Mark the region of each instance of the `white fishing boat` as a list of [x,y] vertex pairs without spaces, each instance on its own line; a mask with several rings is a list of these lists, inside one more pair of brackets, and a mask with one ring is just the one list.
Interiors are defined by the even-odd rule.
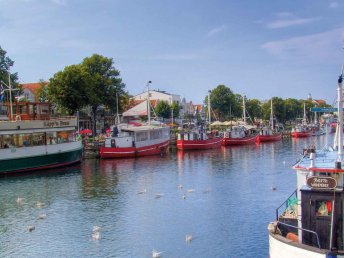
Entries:
[[168,149],[170,138],[170,127],[160,123],[156,124],[151,121],[150,114],[149,87],[150,80],[147,84],[147,109],[148,121],[147,125],[133,124],[135,125],[129,123],[112,126],[111,131],[111,135],[105,138],[105,145],[99,148],[99,154],[101,158],[122,158],[139,157],[153,155],[164,155]]
[[342,83],[343,75],[341,75],[338,81],[338,117],[337,128],[334,146],[329,146],[326,143],[324,148],[320,150],[315,150],[314,147],[304,150],[303,157],[292,168],[296,170],[297,180],[297,188],[290,197],[276,209],[276,221],[269,224],[269,258],[335,258],[344,257],[344,230],[343,219],[344,199],[343,184],[344,180],[343,155],[343,116]]

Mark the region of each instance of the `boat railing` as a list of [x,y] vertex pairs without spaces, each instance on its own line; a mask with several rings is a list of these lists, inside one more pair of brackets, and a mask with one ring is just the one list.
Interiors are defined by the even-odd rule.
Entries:
[[274,234],[278,233],[277,232],[278,226],[279,224],[283,225],[287,227],[291,227],[296,229],[304,231],[312,234],[315,235],[317,241],[317,245],[320,250],[321,248],[318,234],[314,231],[302,228],[292,225],[279,221],[277,221],[277,224],[275,228]]
[[277,209],[276,207],[276,221],[280,220],[279,219],[279,211],[282,207],[286,207],[284,209],[284,211],[292,204],[290,203],[293,198],[296,198],[297,200],[297,188]]

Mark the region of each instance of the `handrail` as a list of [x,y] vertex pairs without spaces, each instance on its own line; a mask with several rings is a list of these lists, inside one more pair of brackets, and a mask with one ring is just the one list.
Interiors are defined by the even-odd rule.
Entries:
[[277,221],[277,224],[275,228],[275,233],[274,231],[275,235],[277,230],[278,224],[280,224],[294,228],[304,231],[311,233],[315,235],[317,240],[318,248],[321,249],[320,243],[318,235],[315,231],[310,231],[312,230],[305,229],[295,226],[288,224],[283,222]]
[[294,195],[296,195],[296,199],[297,197],[297,189],[295,189],[295,190],[282,204],[277,208],[276,209],[276,220],[280,219],[279,218],[278,210],[285,204],[286,204],[289,199],[290,198]]

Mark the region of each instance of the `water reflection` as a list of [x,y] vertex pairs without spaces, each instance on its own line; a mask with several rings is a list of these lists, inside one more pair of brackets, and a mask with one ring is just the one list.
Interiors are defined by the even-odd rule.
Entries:
[[[302,148],[316,141],[317,146],[321,147],[325,139],[321,137],[305,139],[285,139],[279,142],[237,147],[222,147],[222,149],[184,152],[172,152],[164,157],[155,156],[136,159],[104,160],[85,160],[81,165],[56,170],[57,173],[37,174],[20,177],[8,177],[0,179],[0,256],[11,257],[150,257],[153,249],[164,251],[165,257],[234,257],[268,257],[268,247],[265,227],[274,217],[275,208],[295,189],[295,175],[290,167],[298,158]],[[95,224],[101,227],[101,240],[92,241],[92,229]],[[194,238],[191,244],[185,244],[185,234],[192,234]],[[36,220],[39,213],[47,214],[45,220]],[[29,233],[26,227],[35,223],[36,229]],[[20,205],[16,202],[17,196],[25,198],[24,203]],[[44,208],[37,207],[37,202],[45,202]],[[163,194],[160,199],[155,197],[157,193]],[[272,186],[276,187],[277,191],[271,191]]]

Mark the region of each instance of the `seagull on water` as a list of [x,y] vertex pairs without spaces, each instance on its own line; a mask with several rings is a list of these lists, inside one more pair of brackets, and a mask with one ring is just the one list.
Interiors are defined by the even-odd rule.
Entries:
[[185,238],[186,242],[189,243],[193,240],[193,236],[191,234],[187,234]]
[[44,213],[40,213],[37,218],[38,219],[45,219],[46,218],[46,214]]
[[138,192],[138,194],[143,194],[147,192],[147,190],[145,189],[143,190]]
[[34,230],[35,230],[35,225],[29,225],[28,227],[28,231],[31,232]]
[[157,258],[161,257],[161,256],[163,252],[158,252],[157,250],[153,250],[152,253],[152,258]]
[[38,208],[41,208],[45,206],[46,205],[42,202],[37,202],[36,205]]

